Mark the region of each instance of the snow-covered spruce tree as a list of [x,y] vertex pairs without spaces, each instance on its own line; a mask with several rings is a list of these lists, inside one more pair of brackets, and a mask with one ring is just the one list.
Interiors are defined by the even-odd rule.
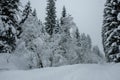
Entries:
[[21,24],[25,22],[25,21],[28,17],[31,12],[32,12],[31,5],[30,1],[29,0],[25,6],[24,11],[23,9],[22,19],[20,23]]
[[61,20],[61,25],[65,24],[63,22],[63,17],[64,19],[67,15],[65,6],[63,6],[63,8]]
[[62,32],[60,24],[60,20],[58,19],[56,22],[56,27],[54,29],[54,34],[60,33],[59,34]]
[[0,3],[0,20],[1,18],[0,22],[1,21],[0,25],[1,23],[0,30],[0,53],[10,52],[14,50],[16,45],[16,41],[17,33],[18,23],[17,18],[18,20],[17,13],[19,10],[18,6],[19,8],[19,2],[20,4],[19,0],[1,0]]
[[45,19],[46,20],[45,25],[46,32],[50,35],[52,35],[54,31],[54,29],[56,26],[56,12],[55,1],[57,0],[47,0],[47,9],[46,7],[47,14],[46,12],[47,16]]
[[85,36],[85,33],[82,33],[80,36],[80,40],[81,46],[83,49],[83,51],[85,51],[89,49],[88,45],[90,45],[91,43],[88,44],[87,40],[88,41],[86,34]]
[[119,28],[120,22],[120,15],[119,17],[120,11],[120,1],[118,0],[107,0],[106,5],[105,3],[104,15],[104,19],[103,24],[102,31],[103,45],[105,54],[108,62],[120,62],[120,26]]

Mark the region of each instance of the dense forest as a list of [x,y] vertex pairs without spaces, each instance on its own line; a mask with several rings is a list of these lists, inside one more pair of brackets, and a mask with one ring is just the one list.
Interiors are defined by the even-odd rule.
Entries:
[[119,27],[120,23],[120,14],[119,16],[120,8],[120,1],[118,0],[107,0],[104,11],[104,18],[102,30],[103,45],[105,53],[105,55],[100,51],[98,46],[96,46],[92,45],[92,41],[90,36],[88,35],[90,34],[80,33],[78,28],[75,23],[72,16],[67,13],[65,6],[63,6],[63,10],[61,10],[61,18],[59,19],[56,14],[56,0],[47,0],[45,22],[41,21],[37,16],[37,14],[36,9],[32,9],[30,0],[25,4],[27,5],[22,5],[22,3],[18,0],[1,0],[0,5],[0,54],[1,64],[8,65],[13,65],[19,69],[44,68],[42,67],[55,67],[57,66],[68,65],[86,63],[103,63],[107,61],[108,62],[119,62],[120,60],[120,39],[119,35],[120,29]]

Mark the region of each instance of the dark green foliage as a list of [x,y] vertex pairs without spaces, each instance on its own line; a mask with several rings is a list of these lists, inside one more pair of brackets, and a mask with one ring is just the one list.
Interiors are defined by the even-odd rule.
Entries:
[[2,26],[0,26],[1,27],[0,34],[0,53],[10,52],[14,50],[16,45],[16,38],[17,34],[16,31],[18,28],[17,13],[19,10],[18,6],[19,4],[19,0],[1,0],[0,3],[0,15],[1,23],[0,24],[4,25]]
[[107,0],[106,4],[105,5],[104,14],[104,18],[102,30],[102,36],[103,46],[106,57],[109,63],[110,62],[114,62],[118,61],[118,60],[120,57],[118,56],[120,52],[120,37],[119,39],[120,35],[120,31],[119,29],[120,21],[118,19],[118,15],[120,12],[120,2],[117,0]]
[[63,25],[64,24],[63,19],[64,18],[66,17],[66,9],[64,5],[63,8],[61,20],[61,25]]
[[54,30],[55,35],[57,33],[61,33],[62,31],[60,25],[60,21],[58,19],[56,22],[56,26]]
[[17,26],[17,22],[15,14],[16,14],[16,11],[20,10],[18,8],[19,0],[1,0],[0,5],[0,15],[5,16],[7,17],[3,17],[1,18],[3,22],[4,21],[6,23]]
[[46,20],[45,25],[46,32],[50,35],[52,35],[54,31],[54,29],[56,26],[56,13],[55,0],[47,0],[47,9],[46,7],[47,14],[46,12],[47,16],[45,19]]
[[66,17],[66,9],[64,5],[62,13],[62,17]]
[[23,11],[23,15],[22,13],[23,18],[20,23],[21,24],[25,22],[31,12],[32,12],[31,5],[30,1],[29,0],[25,6],[25,9]]

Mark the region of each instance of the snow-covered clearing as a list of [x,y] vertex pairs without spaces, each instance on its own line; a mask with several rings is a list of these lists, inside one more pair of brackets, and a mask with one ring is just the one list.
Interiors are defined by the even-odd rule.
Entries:
[[0,71],[0,80],[120,80],[120,64],[78,64],[80,65],[65,66],[61,67],[45,68],[41,69],[29,70],[23,71],[25,70],[18,70]]

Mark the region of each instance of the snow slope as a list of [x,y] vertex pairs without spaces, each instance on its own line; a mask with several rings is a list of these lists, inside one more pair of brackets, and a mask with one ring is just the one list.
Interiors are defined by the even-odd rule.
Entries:
[[25,71],[19,70],[1,71],[0,72],[0,80],[120,80],[120,64],[78,64],[80,65],[65,66],[61,67],[45,68],[41,69],[29,70]]

